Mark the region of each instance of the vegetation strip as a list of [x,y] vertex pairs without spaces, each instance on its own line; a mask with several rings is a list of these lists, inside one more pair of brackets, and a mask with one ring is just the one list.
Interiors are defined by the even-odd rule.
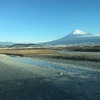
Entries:
[[43,57],[47,58],[62,59],[74,60],[83,61],[89,61],[100,62],[100,57],[97,53],[98,57],[97,56],[93,57],[95,56],[91,56],[92,53],[90,52],[88,52],[90,55],[87,55],[87,53],[85,54],[83,51],[80,55],[76,54],[71,54],[71,51],[69,55],[69,52],[65,51],[68,53],[61,52],[57,52],[57,50],[47,50],[49,49],[45,50],[47,49],[43,50],[40,49],[34,50],[35,49],[31,50],[23,49],[25,50],[13,49],[15,50],[11,49],[1,49],[0,52],[2,54],[4,54],[12,56],[28,57]]

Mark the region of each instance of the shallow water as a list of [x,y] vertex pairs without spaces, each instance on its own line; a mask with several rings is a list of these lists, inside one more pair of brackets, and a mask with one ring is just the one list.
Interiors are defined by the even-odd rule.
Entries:
[[12,60],[25,63],[28,64],[34,65],[38,67],[41,67],[46,68],[44,67],[49,68],[50,68],[50,67],[61,71],[68,72],[66,73],[70,72],[74,73],[75,76],[81,75],[85,76],[94,77],[98,79],[100,79],[100,71],[92,70],[94,69],[89,69],[85,68],[85,65],[84,68],[78,65],[74,65],[73,61],[72,60],[72,64],[64,63],[60,63],[49,61],[45,60],[47,61],[33,58],[31,59],[32,58],[27,58],[15,57],[11,57]]

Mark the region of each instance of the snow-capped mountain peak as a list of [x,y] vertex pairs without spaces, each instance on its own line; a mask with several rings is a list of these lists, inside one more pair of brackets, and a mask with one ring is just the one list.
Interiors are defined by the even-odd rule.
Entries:
[[84,32],[79,30],[76,30],[72,32],[74,34],[79,35],[88,34]]
[[69,36],[81,36],[88,35],[92,35],[89,33],[87,33],[77,29],[75,30],[68,35]]

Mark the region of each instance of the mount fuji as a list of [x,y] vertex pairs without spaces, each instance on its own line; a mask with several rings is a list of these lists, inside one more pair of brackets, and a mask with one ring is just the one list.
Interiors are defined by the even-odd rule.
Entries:
[[91,45],[95,44],[93,45],[98,44],[100,45],[100,35],[92,35],[94,34],[84,32],[80,30],[75,30],[66,36],[62,38],[52,41],[44,43],[44,44],[57,45],[68,45],[81,44],[86,44],[84,45],[93,44]]

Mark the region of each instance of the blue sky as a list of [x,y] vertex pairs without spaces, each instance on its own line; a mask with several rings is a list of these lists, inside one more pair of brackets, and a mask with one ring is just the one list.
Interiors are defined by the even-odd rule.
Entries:
[[0,0],[0,41],[18,42],[28,42],[35,43],[48,41],[57,39],[65,36],[71,32],[76,29],[79,29],[83,31],[95,34],[100,34],[100,0]]

